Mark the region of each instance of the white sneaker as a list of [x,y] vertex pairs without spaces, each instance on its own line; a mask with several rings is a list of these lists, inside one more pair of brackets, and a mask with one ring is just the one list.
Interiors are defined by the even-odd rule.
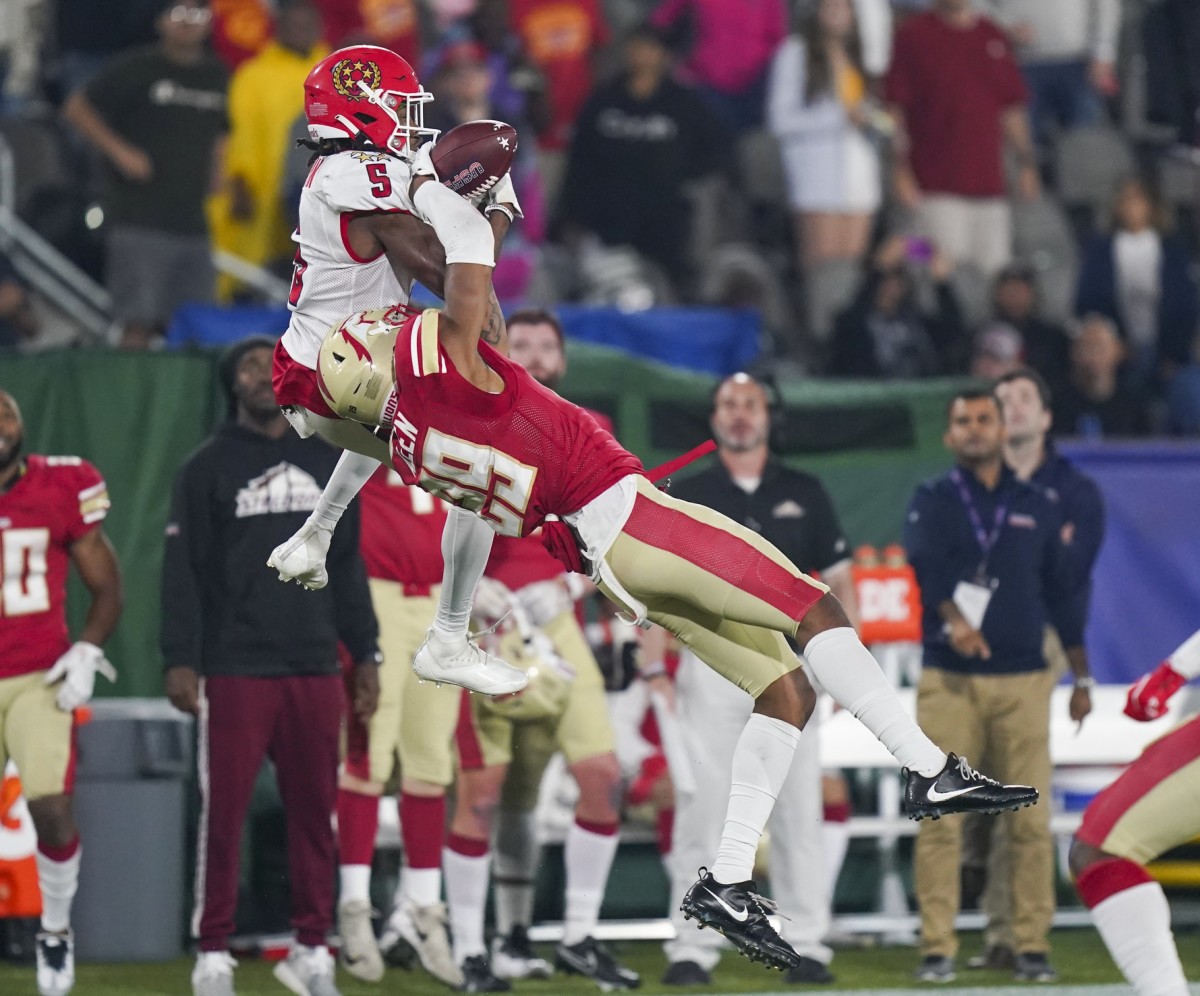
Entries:
[[193,996],[235,996],[233,981],[233,970],[237,963],[228,952],[202,952],[198,955],[196,964],[191,977]]
[[75,979],[73,944],[73,932],[69,929],[64,933],[41,931],[36,936],[36,977],[39,996],[65,996],[72,990]]
[[355,978],[368,982],[378,982],[383,978],[384,966],[372,925],[372,911],[370,903],[365,900],[352,900],[338,905],[338,929],[340,940],[339,960],[343,968]]
[[341,996],[334,982],[335,962],[326,946],[310,947],[295,943],[287,958],[275,964],[274,975],[279,981],[298,996]]
[[420,679],[453,684],[487,695],[511,694],[524,689],[528,682],[528,675],[523,671],[488,653],[464,636],[444,639],[431,628],[413,660],[412,668]]
[[395,947],[407,944],[414,950],[426,971],[452,988],[458,988],[463,982],[462,972],[454,960],[449,939],[445,904],[438,903],[420,907],[405,899],[391,914],[380,937],[379,946],[386,957]]
[[280,581],[295,581],[305,587],[314,590],[324,588],[328,582],[328,575],[325,564],[333,533],[332,529],[306,522],[293,536],[273,550],[266,564],[277,570]]

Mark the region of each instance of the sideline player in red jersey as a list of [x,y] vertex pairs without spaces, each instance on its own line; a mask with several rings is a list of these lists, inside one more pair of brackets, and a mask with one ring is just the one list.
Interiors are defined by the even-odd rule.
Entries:
[[[621,965],[594,936],[608,877],[619,841],[621,781],[602,674],[576,618],[575,599],[592,587],[549,554],[536,534],[496,538],[473,606],[490,623],[511,613],[520,620],[499,643],[499,656],[529,663],[531,683],[517,698],[465,697],[457,735],[459,771],[456,781],[456,805],[444,862],[455,955],[470,991],[494,991],[498,980],[550,976],[551,966],[536,956],[528,940],[539,851],[533,818],[544,773],[553,753],[561,750],[579,790],[573,820],[566,833],[563,856],[565,876],[564,935],[555,952],[556,968],[593,979],[605,991],[632,989],[641,983],[638,974]],[[562,330],[553,313],[529,308],[508,317],[510,358],[546,387],[555,387],[567,369]],[[495,899],[497,932],[490,963],[484,941],[484,919],[494,828],[496,845]]]
[[[1171,931],[1170,908],[1160,885],[1147,873],[1145,865],[1167,851],[1194,838],[1200,831],[1200,721],[1198,715],[1149,745],[1125,772],[1089,804],[1071,846],[1070,865],[1078,893],[1087,905],[1110,954],[1138,996],[1186,996],[1189,991]],[[1196,632],[1154,671],[1144,676],[1130,688],[1125,713],[1134,719],[1149,722],[1165,714],[1168,700],[1188,681],[1200,676],[1200,631]]]
[[[396,472],[381,466],[360,492],[361,526],[360,550],[367,569],[373,607],[379,623],[383,661],[379,669],[379,704],[366,726],[350,716],[346,759],[340,775],[337,807],[340,871],[338,922],[342,944],[340,960],[349,973],[366,981],[379,981],[384,971],[382,954],[395,964],[403,964],[408,947],[415,951],[424,968],[447,985],[458,986],[463,979],[450,951],[442,892],[442,848],[446,833],[446,791],[453,779],[453,739],[459,711],[459,688],[420,681],[409,666],[435,616],[442,567],[440,540],[448,506],[419,488],[405,486]],[[379,799],[399,760],[400,776],[399,809],[404,862],[391,911],[378,944],[374,935],[369,888],[372,858],[378,826]]]
[[[390,465],[387,443],[334,416],[318,392],[314,370],[321,341],[330,324],[355,310],[406,306],[414,279],[441,294],[445,264],[469,262],[491,267],[508,226],[521,209],[508,175],[485,194],[481,209],[437,181],[429,150],[438,131],[424,127],[423,108],[434,97],[422,87],[413,68],[397,54],[379,46],[358,45],[340,49],[320,61],[306,77],[304,108],[315,156],[300,197],[296,255],[289,304],[292,319],[276,348],[273,381],[277,402],[302,438],[317,433],[345,451],[305,526],[271,553],[268,562],[281,577],[318,589],[327,583],[325,559],[334,527],[350,502],[381,463]],[[488,693],[512,692],[521,686],[521,675],[501,662],[489,659],[463,638],[443,657],[430,661],[439,674]],[[480,328],[492,345],[503,346],[504,323],[493,293]],[[461,532],[480,527],[466,520],[454,527]]]
[[[684,912],[719,930],[746,954],[782,968],[794,967],[800,958],[768,922],[769,907],[750,879],[757,844],[816,698],[784,634],[795,637],[816,677],[833,698],[863,722],[908,770],[905,807],[914,818],[967,811],[996,812],[1035,803],[1038,793],[1029,786],[1002,786],[937,748],[908,715],[827,587],[804,575],[761,537],[711,510],[673,499],[647,482],[640,463],[581,409],[559,397],[479,338],[490,297],[490,267],[469,263],[447,265],[445,306],[395,325],[368,315],[353,315],[327,333],[318,358],[318,382],[333,411],[389,434],[394,465],[403,478],[476,515],[499,535],[525,536],[544,523],[546,544],[572,571],[589,572],[603,593],[639,621],[649,619],[670,631],[709,665],[752,695],[756,705],[732,757],[732,791],[718,856],[683,899]],[[451,535],[442,595],[458,618],[451,637],[463,641],[471,600],[491,545]],[[436,626],[412,665],[421,674],[443,638]]]
[[[38,840],[36,859],[43,909],[37,941],[37,987],[41,996],[66,996],[74,984],[73,934],[70,925],[70,909],[77,886],[81,856],[79,832],[73,818],[71,800],[75,768],[73,710],[90,701],[97,672],[114,681],[115,672],[100,648],[113,632],[122,609],[121,580],[117,558],[101,526],[110,506],[106,484],[95,467],[77,457],[22,456],[25,426],[13,396],[0,389],[0,771],[10,756],[17,765]],[[85,623],[74,644],[69,639],[65,614],[67,577],[73,561],[91,598]]]

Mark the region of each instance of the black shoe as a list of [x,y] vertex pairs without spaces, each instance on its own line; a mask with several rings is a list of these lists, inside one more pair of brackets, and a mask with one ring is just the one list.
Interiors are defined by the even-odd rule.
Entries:
[[511,984],[506,980],[498,978],[492,973],[490,964],[486,955],[473,955],[465,959],[460,967],[463,979],[458,991],[470,993],[505,992],[511,991]]
[[725,936],[736,948],[753,961],[762,961],[770,967],[786,970],[798,967],[801,957],[780,935],[768,920],[768,913],[775,909],[775,905],[757,894],[754,881],[731,884],[719,884],[705,868],[700,868],[700,879],[688,890],[681,904],[685,919],[695,918],[702,927],[712,927]]
[[547,979],[552,977],[553,970],[550,964],[536,954],[529,939],[526,926],[514,925],[507,937],[497,937],[493,940],[492,953],[492,970],[499,978],[510,979],[538,978]]
[[712,975],[697,963],[690,961],[671,962],[661,978],[661,984],[675,986],[708,985],[712,984]]
[[826,965],[813,958],[801,956],[800,963],[788,971],[783,979],[786,984],[830,984],[834,982],[835,978]]
[[555,949],[555,968],[568,974],[577,974],[591,979],[604,992],[635,989],[641,985],[640,975],[620,965],[609,951],[591,936],[571,946],[560,943]]
[[1014,978],[1019,981],[1037,982],[1041,983],[1057,981],[1058,974],[1051,966],[1045,953],[1036,953],[1021,953],[1016,956],[1014,972]]
[[1033,805],[1038,801],[1038,791],[1031,786],[1004,785],[973,770],[965,759],[951,753],[941,771],[935,776],[927,777],[906,769],[907,779],[904,794],[904,806],[906,814],[916,821],[928,816],[936,819],[944,815],[971,812],[994,814]]
[[1016,966],[1017,955],[1012,948],[1004,944],[988,945],[983,952],[968,959],[966,965],[967,969],[976,970],[983,969],[997,971],[1013,971]]
[[948,956],[928,955],[923,958],[921,963],[915,974],[916,981],[936,983],[948,983],[954,981],[956,977],[954,960]]

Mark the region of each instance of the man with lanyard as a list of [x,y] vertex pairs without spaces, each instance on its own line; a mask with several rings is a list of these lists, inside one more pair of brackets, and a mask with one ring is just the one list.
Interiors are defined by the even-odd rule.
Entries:
[[[1004,427],[999,400],[989,391],[971,390],[958,393],[950,403],[944,442],[957,461],[952,471],[917,488],[905,522],[904,541],[922,593],[924,666],[918,694],[917,719],[941,748],[966,754],[987,752],[1000,778],[1018,778],[1046,792],[1050,785],[1049,702],[1054,680],[1042,654],[1046,620],[1057,629],[1078,682],[1089,676],[1072,560],[1062,542],[1063,511],[1038,488],[1019,479],[1003,462]],[[1012,855],[1013,931],[1017,979],[1045,982],[1055,977],[1048,959],[1048,936],[1055,906],[1053,844],[1048,806],[1021,809],[1008,818]],[[954,921],[959,906],[962,820],[949,817],[920,827],[915,854],[915,882],[922,923],[920,981],[948,982],[954,978],[957,948]],[[1071,701],[1071,719],[1081,722],[1091,708],[1086,688],[1077,687]]]
[[[1005,429],[1004,458],[1019,479],[1027,481],[1042,489],[1050,501],[1059,505],[1063,520],[1061,539],[1072,564],[1072,585],[1081,619],[1086,623],[1091,589],[1091,574],[1104,534],[1104,503],[1096,483],[1057,452],[1048,436],[1051,423],[1051,394],[1047,382],[1036,370],[1024,366],[999,378],[994,389],[1002,405]],[[967,961],[968,968],[1013,969],[1016,960],[1011,928],[1012,898],[1008,887],[1011,876],[1011,854],[1002,830],[996,835],[997,823],[972,817],[965,820],[964,877],[984,889],[981,900],[987,919],[983,952]],[[1071,667],[1055,629],[1047,626],[1043,651],[1050,671],[1057,681]],[[1080,700],[1090,701],[1091,677],[1075,677],[1075,689]]]

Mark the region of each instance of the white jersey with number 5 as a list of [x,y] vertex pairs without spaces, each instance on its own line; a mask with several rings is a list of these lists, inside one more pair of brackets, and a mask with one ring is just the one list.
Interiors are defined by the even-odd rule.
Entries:
[[289,300],[292,316],[282,341],[291,358],[314,370],[320,345],[331,326],[351,313],[408,303],[411,286],[402,286],[383,251],[370,259],[356,255],[349,242],[350,220],[363,214],[404,212],[429,223],[447,250],[447,262],[494,263],[494,247],[478,245],[455,247],[455,235],[466,201],[436,181],[422,185],[414,201],[409,192],[414,172],[428,172],[420,164],[429,157],[418,155],[416,167],[403,158],[371,151],[347,151],[318,158],[311,167],[301,194],[298,226],[292,237],[298,243]]

